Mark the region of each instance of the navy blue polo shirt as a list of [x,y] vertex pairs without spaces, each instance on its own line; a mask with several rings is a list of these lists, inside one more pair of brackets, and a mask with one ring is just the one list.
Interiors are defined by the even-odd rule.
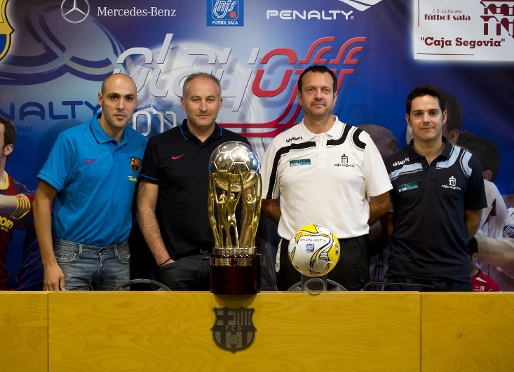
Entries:
[[208,165],[211,154],[218,146],[228,141],[241,141],[249,144],[248,140],[241,135],[222,128],[216,124],[212,135],[203,143],[189,131],[185,119],[181,126],[173,128],[150,139],[146,148],[140,176],[143,181],[158,184],[158,198],[155,212],[163,241],[171,257],[175,260],[191,254],[197,253],[201,250],[211,250],[214,246],[214,240],[209,222],[207,209],[208,201]]
[[487,206],[481,168],[478,159],[462,148],[449,144],[443,136],[445,147],[442,153],[429,165],[425,157],[418,154],[414,149],[411,143],[384,160],[393,188],[391,192],[394,214],[394,226],[391,239],[391,250],[388,269],[386,276],[395,275],[416,279],[437,280],[451,279],[465,282],[470,280],[469,270],[470,264],[467,248],[469,238],[464,211],[481,209]]

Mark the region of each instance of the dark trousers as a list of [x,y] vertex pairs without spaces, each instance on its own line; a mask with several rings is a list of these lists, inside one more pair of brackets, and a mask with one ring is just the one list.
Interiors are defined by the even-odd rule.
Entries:
[[[361,290],[370,280],[369,272],[370,264],[370,259],[369,255],[370,245],[368,235],[358,237],[345,239],[338,239],[340,244],[340,256],[338,262],[332,271],[328,273],[328,279],[332,280],[349,290]],[[289,259],[288,252],[288,247],[289,241],[285,239],[281,239],[280,246],[280,268],[277,274],[277,289],[280,291],[286,291],[301,280],[301,274],[294,268]]]
[[170,264],[159,268],[159,281],[172,290],[197,291],[210,291],[210,277],[211,273],[210,258],[210,252],[207,254],[196,254],[184,257]]

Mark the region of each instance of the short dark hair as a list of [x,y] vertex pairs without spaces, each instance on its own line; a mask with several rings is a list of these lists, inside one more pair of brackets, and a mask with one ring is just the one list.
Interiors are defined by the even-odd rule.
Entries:
[[444,112],[445,110],[445,101],[440,91],[436,86],[429,84],[424,84],[413,89],[410,93],[407,98],[406,105],[406,111],[407,115],[410,115],[411,108],[412,106],[412,102],[415,98],[424,96],[428,95],[437,98],[438,100],[441,111]]
[[478,253],[478,243],[475,237],[472,237],[469,241],[467,245],[467,248],[469,256],[470,256],[471,258],[474,253]]
[[375,124],[359,124],[355,126],[363,130],[368,133],[378,149],[382,158],[386,157],[397,151],[398,147],[398,143],[394,135],[391,130],[383,126]]
[[435,88],[439,90],[441,96],[445,103],[445,107],[447,114],[447,119],[446,124],[448,132],[455,129],[460,130],[463,117],[462,107],[458,101],[453,95],[446,91],[438,87]]
[[0,123],[4,125],[4,147],[10,144],[14,145],[16,138],[16,130],[14,125],[10,119],[0,116]]
[[496,145],[488,139],[471,133],[465,130],[459,132],[460,133],[456,144],[461,147],[465,148],[475,156],[476,156],[479,161],[483,171],[487,170],[491,171],[491,177],[490,181],[494,182],[500,167],[500,154]]
[[297,86],[298,88],[298,92],[301,93],[302,88],[303,84],[302,80],[305,74],[309,72],[325,73],[329,73],[331,76],[333,80],[333,88],[334,94],[337,90],[337,78],[334,72],[327,67],[323,65],[314,65],[307,67],[301,74],[298,80]]
[[218,91],[219,97],[221,98],[222,93],[221,84],[218,78],[212,74],[204,72],[196,72],[198,73],[193,73],[186,77],[186,78],[183,85],[183,96],[185,97],[191,81],[198,77],[203,77],[207,78],[211,80],[216,84]]

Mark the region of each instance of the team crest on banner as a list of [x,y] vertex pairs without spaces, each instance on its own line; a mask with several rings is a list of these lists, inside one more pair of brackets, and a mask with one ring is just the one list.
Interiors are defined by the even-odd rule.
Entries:
[[225,307],[223,308],[214,308],[213,310],[216,315],[215,323],[211,329],[215,343],[221,348],[233,353],[247,349],[254,342],[256,329],[253,323],[252,318],[254,312],[254,308],[245,308],[241,307],[236,309]]
[[134,172],[139,172],[141,163],[141,159],[133,157],[132,157],[130,162],[130,166],[132,170],[136,171]]
[[6,7],[8,0],[0,0],[0,60],[5,56],[8,51],[10,47],[11,39],[11,34],[13,30],[8,21],[6,11]]
[[207,0],[207,26],[244,26],[244,0]]

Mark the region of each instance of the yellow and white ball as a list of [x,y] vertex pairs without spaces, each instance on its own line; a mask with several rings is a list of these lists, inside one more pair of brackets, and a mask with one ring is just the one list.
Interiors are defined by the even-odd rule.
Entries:
[[328,274],[336,265],[338,261],[340,253],[340,245],[336,236],[328,229],[320,225],[314,224],[309,224],[299,229],[291,239],[288,248],[289,257],[292,264],[301,274],[308,276],[320,276]]

